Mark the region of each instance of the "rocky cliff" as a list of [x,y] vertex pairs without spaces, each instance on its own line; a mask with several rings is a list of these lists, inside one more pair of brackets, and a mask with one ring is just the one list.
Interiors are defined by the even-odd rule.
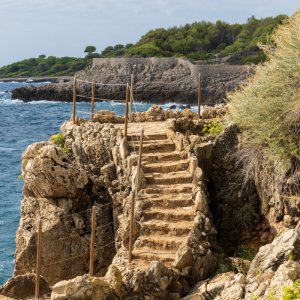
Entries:
[[[131,123],[128,140],[123,137],[123,124],[102,123],[102,118],[91,121],[76,118],[76,123],[66,121],[61,128],[64,139],[63,148],[52,141],[36,143],[29,146],[23,154],[22,175],[25,182],[20,224],[16,239],[17,246],[14,278],[0,289],[0,294],[15,297],[7,288],[27,279],[25,273],[34,273],[36,260],[37,222],[41,219],[43,224],[42,255],[42,275],[52,287],[51,299],[181,299],[191,299],[238,300],[267,299],[270,292],[282,299],[282,287],[288,285],[295,289],[300,275],[300,264],[299,229],[296,208],[298,203],[283,196],[287,183],[295,184],[298,172],[297,165],[292,163],[288,173],[271,174],[262,178],[263,170],[258,170],[255,177],[244,186],[242,178],[235,176],[242,173],[234,155],[229,155],[239,150],[239,132],[236,126],[230,125],[217,136],[205,133],[202,129],[212,126],[212,119],[204,119],[210,116],[217,122],[226,109],[207,108],[202,110],[203,119],[196,120],[188,109],[177,115],[168,115],[155,105],[144,114],[148,122],[142,123],[145,132],[142,167],[139,172],[140,178],[139,192],[135,208],[133,262],[128,264],[129,218],[131,211],[131,190],[136,188],[138,143],[139,123]],[[91,209],[95,205],[97,210],[94,277],[88,277],[89,259],[91,228]],[[238,254],[246,248],[249,258],[258,251],[253,261],[249,261]],[[214,277],[215,272],[222,273]]]
[[[202,103],[215,103],[226,96],[226,92],[236,88],[241,84],[246,81],[253,72],[249,66],[234,66],[226,65],[206,66],[194,65],[187,60],[176,58],[157,58],[118,58],[94,59],[93,65],[75,75],[79,79],[91,82],[95,79],[96,82],[111,84],[130,84],[132,74],[134,74],[134,97],[136,101],[141,101],[160,104],[171,102],[191,104],[197,103],[198,95],[198,79],[200,72],[202,76]],[[51,85],[40,87],[31,86],[18,88],[12,91],[12,99],[19,99],[25,101],[49,100],[70,102],[73,101],[73,82],[67,83],[61,82],[57,85]],[[96,85],[95,98],[113,100],[123,100],[126,98],[125,93],[125,86],[110,86]],[[78,82],[77,94],[84,96],[90,96],[92,92],[92,85],[82,82]],[[78,96],[76,101],[90,101],[90,99]]]

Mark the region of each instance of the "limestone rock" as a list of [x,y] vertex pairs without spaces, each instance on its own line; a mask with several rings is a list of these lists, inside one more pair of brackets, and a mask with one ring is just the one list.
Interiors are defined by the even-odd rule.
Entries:
[[119,115],[118,117],[117,115],[115,122],[118,123],[125,123],[125,117],[121,115]]
[[122,279],[123,277],[119,269],[115,266],[111,266],[109,269],[108,273],[106,274],[106,278],[108,278],[111,286],[114,291],[115,295],[121,299],[123,299],[127,294],[127,293],[122,283]]
[[208,201],[207,197],[203,191],[201,190],[197,192],[195,199],[195,207],[196,211],[199,211],[205,215],[209,212]]
[[[61,281],[57,283],[53,286],[51,296],[51,300],[62,300],[66,299],[71,300],[75,299],[86,300],[91,300],[92,298],[92,285],[91,281],[88,280],[88,275],[83,275],[85,276],[79,276],[73,279]],[[108,286],[110,288],[108,284],[106,283]]]
[[16,299],[12,298],[0,295],[0,300],[14,300]]
[[207,178],[210,178],[212,170],[213,147],[213,143],[209,142],[208,143],[198,144],[195,145],[194,149],[194,153],[197,158],[199,162],[199,164],[198,166],[203,170],[204,174]]
[[176,118],[175,117],[175,113],[171,110],[166,110],[163,112],[164,118],[165,120],[172,119]]
[[119,148],[121,158],[124,159],[126,158],[129,153],[128,146],[127,138],[125,137],[124,136],[120,144],[120,150]]
[[166,290],[170,284],[172,280],[172,276],[171,278],[172,273],[162,262],[156,261],[152,261],[148,269],[147,270],[146,276],[148,280],[150,283],[154,283],[158,285],[162,291]]
[[114,112],[110,112],[109,110],[100,110],[102,111],[97,111],[93,119],[94,122],[107,123],[115,123],[116,119],[116,116]]
[[[8,297],[18,299],[24,299],[30,297],[35,297],[35,292],[36,274],[30,273],[31,274],[22,275],[14,277],[8,280],[4,285],[0,286],[0,295],[1,295]],[[40,295],[42,295],[50,293],[51,291],[47,282],[42,275],[41,277],[40,275]]]
[[174,262],[173,265],[174,267],[179,269],[182,270],[187,267],[192,266],[193,262],[193,255],[192,250],[190,247],[183,245],[181,245],[178,249],[176,253],[176,257]]
[[208,106],[204,106],[201,110],[200,113],[201,119],[208,119],[209,117],[209,113]]
[[229,277],[225,283],[225,287],[221,294],[221,299],[228,300],[242,300],[244,295],[245,281],[244,275],[239,273],[238,275],[237,273],[231,281]]
[[176,124],[176,120],[174,119],[168,119],[165,124],[166,128],[169,129],[170,129],[175,131]]
[[206,279],[212,268],[212,261],[213,257],[212,250],[208,249],[205,256],[198,256],[193,264],[192,272],[189,280],[189,284],[192,286],[193,285],[197,282]]
[[279,268],[283,261],[287,261],[291,252],[291,249],[293,249],[293,254],[296,260],[300,258],[300,229],[291,229],[276,239],[270,244],[260,247],[259,251],[252,262],[248,274],[247,279],[251,280],[250,279],[256,275],[257,268],[262,274],[268,270],[276,271]]
[[[91,277],[88,279],[91,284],[91,291],[92,297],[89,299],[96,300],[116,300],[119,299],[115,297],[113,289],[110,286],[107,282],[100,278],[95,277]],[[120,290],[117,291],[120,292]]]
[[[125,225],[127,225],[124,230],[122,236],[122,242],[124,246],[128,251],[129,249],[129,241],[130,229],[129,222]],[[138,222],[134,222],[133,225],[133,244],[139,236],[140,234],[140,226]]]
[[151,107],[150,107],[146,113],[146,120],[149,121],[147,122],[156,120],[158,121],[162,121],[164,119],[162,114],[163,108],[155,104]]

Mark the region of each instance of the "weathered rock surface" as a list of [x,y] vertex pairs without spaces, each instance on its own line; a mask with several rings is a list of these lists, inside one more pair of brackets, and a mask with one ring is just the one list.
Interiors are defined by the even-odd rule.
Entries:
[[[93,65],[85,70],[79,72],[75,75],[79,79],[92,82],[93,79],[102,83],[124,84],[124,86],[106,86],[96,85],[95,93],[96,97],[99,95],[101,99],[125,100],[125,86],[130,80],[131,73],[135,75],[134,94],[135,101],[145,101],[153,103],[167,103],[171,101],[181,103],[197,103],[198,87],[198,74],[202,73],[202,102],[210,103],[219,102],[222,98],[226,96],[226,91],[233,89],[249,78],[250,73],[252,72],[249,66],[202,66],[194,65],[187,60],[179,58],[117,58],[113,59],[108,58],[104,59],[94,59]],[[57,101],[61,101],[72,102],[73,96],[73,81],[66,83],[60,83],[56,85],[49,85],[36,88],[32,86],[18,88],[12,91],[12,99],[19,99],[25,101],[37,101],[41,99]],[[84,96],[91,95],[91,91],[92,85],[81,82],[77,82],[77,94]],[[90,100],[85,97],[77,96],[77,102]],[[222,86],[225,82],[225,88]]]
[[[0,286],[0,295],[12,298],[16,299],[20,299],[31,298],[35,297],[36,275],[37,274],[25,274],[27,275],[22,275],[14,277],[8,280],[4,285]],[[48,295],[51,293],[51,289],[49,287],[48,283],[43,276],[40,276],[40,295]]]

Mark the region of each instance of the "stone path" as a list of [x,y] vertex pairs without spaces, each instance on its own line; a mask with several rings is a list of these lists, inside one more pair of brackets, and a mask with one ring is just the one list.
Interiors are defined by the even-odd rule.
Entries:
[[[142,208],[141,221],[142,226],[140,236],[134,244],[133,259],[133,264],[143,267],[148,267],[152,261],[160,261],[169,266],[174,260],[176,252],[180,245],[187,237],[191,229],[195,215],[194,214],[192,196],[192,178],[189,173],[189,160],[185,159],[185,153],[181,153],[175,150],[175,144],[167,139],[165,128],[165,122],[154,122],[150,123],[142,123],[142,127],[145,129],[142,156],[142,164],[147,183],[146,189],[140,193],[139,200],[139,204]],[[130,133],[133,133],[134,145],[138,153],[138,147],[137,138],[135,134],[140,132],[140,128],[138,124],[130,124],[131,129],[128,136],[129,149],[133,154],[134,148]]]

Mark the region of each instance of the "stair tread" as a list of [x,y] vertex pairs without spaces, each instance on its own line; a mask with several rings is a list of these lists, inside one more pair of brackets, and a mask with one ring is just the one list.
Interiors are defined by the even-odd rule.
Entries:
[[153,188],[160,189],[165,189],[167,187],[173,188],[180,187],[192,187],[190,188],[194,187],[194,184],[190,183],[184,183],[178,184],[178,183],[176,184],[147,184],[147,185],[146,189],[150,188],[155,189]]
[[189,227],[193,225],[193,221],[189,221],[171,222],[173,221],[167,222],[157,219],[150,219],[152,220],[144,221],[143,220],[142,225],[145,226],[165,226],[171,228],[184,228]]
[[168,236],[154,235],[151,235],[147,236],[142,236],[138,237],[138,240],[153,240],[167,242],[182,242],[187,238],[186,234],[185,236]]
[[188,206],[186,207],[173,207],[175,208],[169,207],[150,207],[144,210],[144,213],[157,213],[170,214],[170,213],[175,215],[192,215],[190,214],[194,213],[193,206]]
[[157,172],[147,173],[143,174],[145,175],[145,177],[163,178],[167,178],[188,177],[192,178],[192,176],[186,171],[176,171],[174,172],[163,173]]
[[145,167],[152,167],[165,165],[167,166],[171,166],[176,165],[181,163],[184,164],[189,164],[189,160],[187,159],[181,159],[183,160],[173,161],[165,162],[161,163],[163,162],[151,163],[143,163],[142,166]]

